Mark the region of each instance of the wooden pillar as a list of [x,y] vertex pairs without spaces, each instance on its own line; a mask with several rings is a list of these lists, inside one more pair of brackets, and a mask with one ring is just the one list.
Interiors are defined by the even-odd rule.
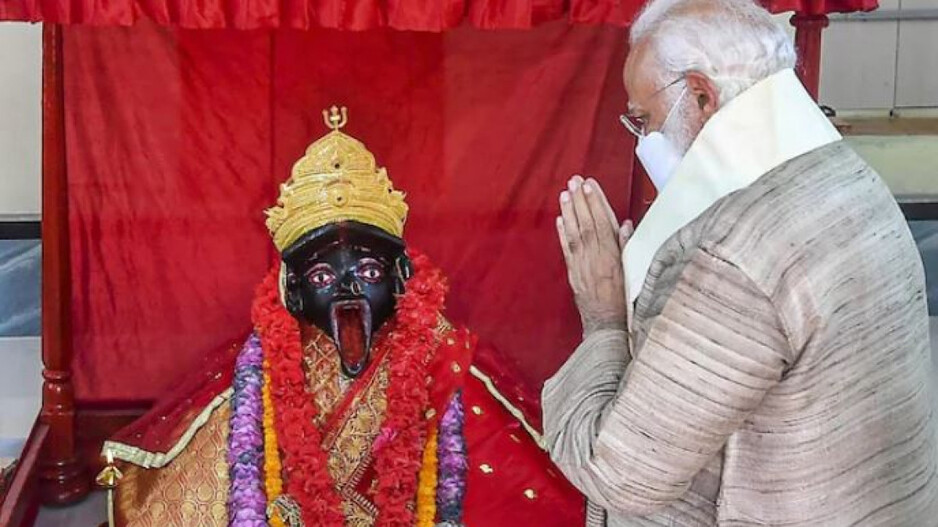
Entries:
[[75,403],[71,376],[70,297],[69,237],[64,117],[63,38],[61,25],[46,23],[43,27],[42,129],[42,357],[44,365],[43,376],[42,404],[39,420],[49,427],[40,462],[40,494],[44,503],[52,505],[63,505],[83,499],[89,491],[90,481],[77,457],[75,435]]
[[796,28],[795,45],[799,56],[797,70],[798,74],[808,91],[816,101],[818,101],[821,61],[822,31],[830,24],[827,15],[821,14],[814,15],[797,13],[791,19],[791,24]]

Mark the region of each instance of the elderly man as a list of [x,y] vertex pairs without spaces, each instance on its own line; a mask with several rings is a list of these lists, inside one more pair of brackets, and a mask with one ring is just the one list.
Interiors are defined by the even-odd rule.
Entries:
[[557,228],[584,329],[583,343],[543,390],[546,440],[554,460],[589,500],[591,525],[787,525],[938,525],[938,476],[923,266],[899,209],[885,184],[842,140],[802,87],[792,71],[796,58],[791,41],[764,10],[748,0],[652,0],[633,25],[624,79],[632,103],[623,121],[638,138],[637,154],[659,190],[659,197],[633,235],[626,224],[617,240],[615,219],[596,181],[574,177],[562,196]]

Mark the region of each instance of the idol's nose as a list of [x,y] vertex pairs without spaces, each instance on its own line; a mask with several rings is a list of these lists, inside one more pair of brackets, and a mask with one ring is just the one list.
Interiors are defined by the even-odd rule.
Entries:
[[340,283],[340,292],[352,295],[359,296],[363,293],[363,289],[360,283],[352,277],[348,277]]

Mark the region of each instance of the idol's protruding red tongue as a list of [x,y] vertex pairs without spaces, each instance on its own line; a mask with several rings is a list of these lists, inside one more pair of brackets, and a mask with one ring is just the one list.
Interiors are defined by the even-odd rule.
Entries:
[[333,340],[338,348],[342,369],[347,376],[355,378],[365,370],[370,358],[371,320],[371,314],[370,307],[366,299],[336,301],[331,304],[330,313]]

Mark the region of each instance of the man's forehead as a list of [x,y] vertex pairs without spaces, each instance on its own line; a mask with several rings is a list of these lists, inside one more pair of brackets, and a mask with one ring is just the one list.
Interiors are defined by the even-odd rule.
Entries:
[[625,63],[625,67],[622,72],[626,92],[629,97],[628,108],[630,113],[641,112],[648,110],[641,105],[648,102],[648,98],[657,90],[656,81],[659,77],[656,70],[659,66],[658,61],[654,60],[654,48],[647,38],[638,42],[630,51]]
[[630,111],[642,110],[640,101],[648,95],[643,93],[649,90],[654,84],[650,81],[654,78],[653,62],[649,60],[650,56],[649,52],[651,48],[648,44],[648,40],[644,39],[636,44],[629,52],[623,72],[623,82],[629,98],[628,106]]

